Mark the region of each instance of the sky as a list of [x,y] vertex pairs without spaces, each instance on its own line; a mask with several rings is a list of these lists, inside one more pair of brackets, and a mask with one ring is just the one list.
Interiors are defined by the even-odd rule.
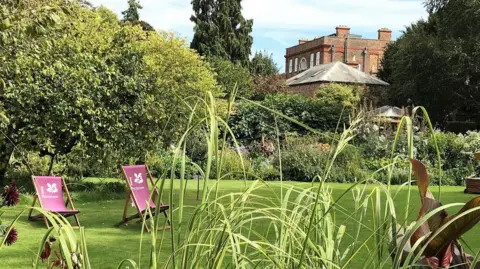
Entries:
[[[285,70],[285,48],[298,44],[298,39],[310,39],[334,33],[337,25],[346,25],[351,28],[351,34],[359,34],[366,38],[376,39],[380,28],[385,27],[392,30],[393,39],[399,38],[404,27],[422,18],[426,19],[428,15],[423,6],[423,0],[242,0],[244,18],[254,20],[253,34],[254,42],[252,49],[252,54],[258,51],[266,51],[272,55],[280,70]],[[139,0],[143,8],[140,12],[140,18],[150,24],[155,28],[174,32],[190,41],[193,36],[193,23],[189,22],[192,14],[191,0]],[[95,6],[103,5],[121,16],[121,12],[127,8],[127,0],[88,0]]]

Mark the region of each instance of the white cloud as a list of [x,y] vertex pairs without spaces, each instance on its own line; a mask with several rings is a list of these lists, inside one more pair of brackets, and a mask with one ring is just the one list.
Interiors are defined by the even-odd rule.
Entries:
[[[144,7],[140,12],[141,19],[148,22],[156,28],[167,30],[177,30],[178,28],[193,27],[189,19],[192,13],[190,2],[190,0],[140,0],[140,4]],[[127,0],[88,0],[95,6],[103,5],[119,14],[128,7]]]
[[[333,27],[337,25],[344,24],[354,28],[369,28],[376,29],[382,27],[388,27],[394,30],[398,30],[418,19],[427,15],[421,1],[395,0],[244,0],[243,4],[245,17],[254,19],[254,29],[287,29],[291,30],[312,29],[320,27]],[[141,12],[142,19],[151,23],[154,27],[169,30],[180,28],[193,27],[189,19],[192,14],[190,0],[140,0],[144,8]],[[127,8],[127,0],[90,0],[95,5],[104,5],[118,13]]]
[[[427,14],[421,0],[243,0],[243,11],[246,18],[254,20],[254,39],[262,38],[262,45],[255,41],[254,47],[259,47],[276,52],[276,61],[281,65],[283,61],[281,53],[285,48],[295,44],[295,38],[311,38],[332,33],[337,25],[348,25],[353,33],[361,33],[375,37],[378,29],[382,27],[388,27],[398,34],[404,27],[421,18],[426,18]],[[140,12],[140,17],[158,29],[174,31],[185,37],[191,38],[193,34],[193,24],[189,21],[192,14],[191,5],[191,0],[139,0],[144,8]],[[119,14],[127,8],[127,0],[89,0],[96,6],[103,5]],[[272,44],[265,44],[265,39],[270,39]]]
[[396,30],[402,29],[404,25],[407,25],[423,16],[426,17],[426,13],[420,1],[400,1],[378,0],[323,0],[318,1],[306,0],[244,0],[244,11],[246,16],[254,19],[256,28],[265,28],[302,29],[308,28],[311,29],[328,26],[333,27],[340,24],[347,25],[353,28],[372,28],[377,29],[381,27],[387,27]]

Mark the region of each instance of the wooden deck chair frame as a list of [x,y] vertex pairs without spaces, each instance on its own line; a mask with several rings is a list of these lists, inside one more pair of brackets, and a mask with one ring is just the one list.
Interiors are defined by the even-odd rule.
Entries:
[[[149,215],[145,216],[147,209],[140,211],[138,203],[133,191],[132,192],[131,186],[128,181],[128,177],[122,165],[121,169],[123,173],[123,176],[126,181],[128,189],[124,209],[122,220],[119,223],[115,224],[115,227],[118,227],[130,221],[131,220],[139,218],[138,223],[142,223],[144,218],[146,221],[149,217]],[[147,165],[145,164],[146,173],[149,180],[154,190],[151,199],[155,202],[159,194],[152,176],[149,169]],[[167,210],[169,209],[169,205],[162,205],[160,209],[159,213],[163,213],[167,221],[167,226],[159,227],[159,230],[170,229],[170,221],[168,217]],[[127,217],[129,204],[130,200],[132,200],[138,213]],[[144,226],[146,231],[150,233],[150,229],[145,221]]]
[[[61,215],[66,218],[72,216],[73,216],[77,226],[71,226],[74,228],[79,228],[80,226],[80,222],[78,216],[77,216],[80,212],[76,209],[75,208],[73,203],[69,192],[63,177],[61,177],[62,187],[62,188],[65,193],[67,197],[67,201],[65,203],[66,208],[70,203],[71,210],[75,211],[77,212],[66,213],[56,212],[52,212]],[[43,208],[42,206],[41,199],[38,198],[38,191],[35,182],[35,176],[32,176],[32,182],[34,186],[36,192],[33,199],[32,208],[30,208],[28,216],[28,220],[33,221],[44,218],[43,219],[48,229],[50,226],[50,224],[47,218],[44,214],[32,215],[37,199],[38,200],[41,207]]]

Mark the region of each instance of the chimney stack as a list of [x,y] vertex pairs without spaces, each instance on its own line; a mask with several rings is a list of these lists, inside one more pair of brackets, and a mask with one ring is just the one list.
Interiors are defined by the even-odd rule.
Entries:
[[390,29],[386,28],[382,28],[378,30],[378,40],[389,41],[391,41],[392,33],[392,31]]
[[350,34],[350,28],[345,25],[340,25],[336,27],[336,36],[339,37],[345,38],[349,36]]
[[301,45],[306,43],[310,40],[306,39],[300,39],[298,42],[299,45]]

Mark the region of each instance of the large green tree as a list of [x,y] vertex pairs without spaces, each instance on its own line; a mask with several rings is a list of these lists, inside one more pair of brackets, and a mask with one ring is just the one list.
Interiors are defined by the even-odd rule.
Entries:
[[249,62],[249,57],[251,53],[251,47],[253,43],[253,39],[251,35],[253,24],[253,20],[248,20],[243,17],[242,12],[241,0],[192,0],[192,4],[194,13],[190,20],[195,24],[194,31],[194,36],[190,47],[196,50],[202,55],[209,57],[219,57],[234,62],[239,61],[242,65],[247,66]]
[[246,98],[250,98],[252,95],[253,87],[254,87],[252,79],[248,69],[237,62],[233,63],[227,60],[218,57],[214,57],[209,59],[209,61],[214,69],[216,73],[216,81],[226,94],[227,99],[235,88],[238,96]]
[[[138,158],[153,150],[162,142],[168,143],[176,138],[187,123],[189,110],[184,106],[191,96],[203,97],[207,90],[216,91],[214,76],[210,69],[193,50],[187,49],[184,41],[170,34],[147,33],[138,27],[129,25],[122,26],[113,13],[105,8],[91,9],[83,7],[76,2],[45,0],[43,7],[47,4],[53,7],[67,3],[61,10],[67,10],[69,14],[61,13],[53,17],[59,24],[40,24],[43,35],[25,35],[20,31],[1,31],[6,46],[0,46],[0,77],[4,81],[0,97],[4,117],[1,140],[0,179],[4,176],[8,161],[13,151],[13,145],[22,150],[36,151],[53,159],[57,156],[64,156],[80,145],[87,150],[100,151],[106,147],[113,147],[127,157]],[[6,13],[18,12],[29,7],[12,5]],[[29,27],[35,18],[22,17],[18,20]]]
[[249,67],[250,72],[252,75],[265,76],[271,76],[278,75],[279,70],[275,62],[274,62],[272,54],[270,54],[266,51],[260,52],[257,51],[252,59],[251,59]]
[[426,1],[426,7],[430,13],[427,21],[421,20],[407,28],[397,42],[389,46],[382,63],[383,67],[379,74],[381,78],[391,83],[393,88],[389,91],[391,102],[398,105],[422,105],[426,107],[435,123],[442,127],[450,128],[452,123],[459,122],[472,122],[471,126],[465,124],[463,129],[479,127],[480,123],[480,45],[480,33],[477,29],[480,25],[480,2],[473,0],[458,0],[454,1],[438,0]]
[[9,89],[15,84],[9,78],[10,74],[15,75],[21,75],[21,70],[13,66],[9,66],[9,62],[16,61],[17,55],[24,55],[26,50],[31,57],[38,60],[40,57],[40,51],[52,43],[39,42],[44,39],[49,29],[55,26],[60,19],[61,14],[68,15],[70,12],[69,5],[63,1],[39,0],[22,1],[8,0],[4,0],[0,6],[0,59],[2,63],[0,75],[0,175],[0,180],[3,180],[9,164],[10,158],[15,148],[15,144],[20,134],[16,132],[21,127],[10,114],[22,113],[22,107],[14,107],[8,102],[13,98],[17,98],[9,93]]

